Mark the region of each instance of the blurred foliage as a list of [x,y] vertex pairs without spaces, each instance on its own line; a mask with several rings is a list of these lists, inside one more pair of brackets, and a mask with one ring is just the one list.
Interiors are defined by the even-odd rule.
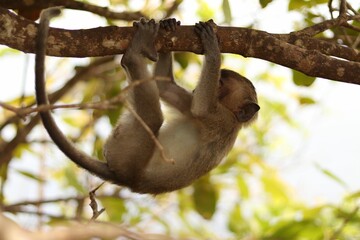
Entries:
[[[176,192],[158,196],[138,195],[120,187],[107,184],[97,192],[99,203],[106,208],[105,213],[100,216],[100,220],[122,223],[132,229],[147,232],[158,231],[172,236],[215,239],[266,239],[270,240],[295,239],[360,239],[360,214],[358,210],[360,192],[353,193],[337,205],[323,205],[309,206],[302,202],[283,180],[267,160],[272,151],[276,151],[277,143],[282,142],[281,137],[275,134],[276,126],[286,126],[291,131],[300,131],[298,124],[289,111],[289,102],[295,100],[297,108],[304,108],[317,103],[311,95],[293,94],[286,91],[289,78],[285,81],[268,70],[276,66],[272,65],[260,72],[253,79],[256,86],[272,89],[273,95],[283,95],[286,101],[271,98],[259,92],[261,111],[259,119],[252,127],[240,134],[236,145],[221,165],[189,187]],[[36,169],[16,168],[17,178],[24,178],[32,186],[41,186],[47,191],[45,196],[57,197],[86,196],[89,191],[100,183],[98,179],[89,175],[69,162],[53,145],[44,140],[44,134],[38,131],[25,142],[18,145],[13,154],[11,162],[46,162],[47,166],[40,175]],[[57,112],[57,118],[68,137],[75,141],[78,147],[102,159],[102,147],[109,129],[115,124],[123,109],[120,103],[115,109],[103,110],[80,110],[66,114],[69,110]],[[105,64],[102,70],[78,84],[60,101],[85,103],[109,99],[121,93],[125,80],[125,76],[116,59],[110,67]],[[211,1],[197,0],[192,14],[198,19],[205,20],[212,18],[230,24],[237,10],[232,7],[233,0],[218,1],[218,5]],[[195,86],[194,76],[199,76],[202,58],[191,53],[176,53],[174,57],[175,61],[175,76],[180,79],[190,79],[190,81],[180,81],[180,84],[190,88]],[[316,23],[321,16],[315,9],[327,3],[327,0],[289,0],[288,10],[300,13],[303,17],[301,27]],[[144,1],[140,8],[130,1],[110,0],[111,5],[131,11],[141,10],[147,16],[162,16],[172,1]],[[73,218],[76,214],[86,219],[91,218],[91,212],[86,204],[79,209],[80,204],[60,201],[42,207],[43,211],[56,209],[60,217]],[[9,204],[6,194],[12,194],[11,189],[4,191],[7,185],[12,164],[0,166],[1,187],[0,200],[5,204]],[[311,88],[315,79],[292,70],[292,89]],[[7,125],[0,133],[0,151],[7,138],[26,123],[18,120]],[[31,95],[8,100],[8,104],[30,104],[35,98]],[[345,187],[343,180],[324,168],[317,165],[317,169],[332,180]],[[42,224],[49,226],[60,221],[50,214],[46,219],[41,217]],[[14,115],[2,109],[0,113],[1,125]],[[275,1],[269,0],[259,0],[259,11],[266,9]],[[7,49],[0,49],[0,58],[19,52]],[[50,92],[63,81],[68,79],[54,80],[49,86]],[[187,16],[180,6],[173,16],[180,18]],[[57,72],[69,71],[62,65],[54,72],[49,71],[49,78]],[[249,61],[238,62],[240,70],[248,68]],[[37,199],[37,194],[35,190],[29,199]],[[22,216],[21,212],[13,215]]]

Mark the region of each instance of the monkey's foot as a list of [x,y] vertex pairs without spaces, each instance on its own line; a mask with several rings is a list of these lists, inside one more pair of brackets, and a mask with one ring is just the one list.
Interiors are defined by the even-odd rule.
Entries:
[[144,56],[148,58],[153,61],[157,61],[158,57],[156,49],[154,44],[156,39],[159,28],[159,24],[154,21],[156,20],[152,19],[148,21],[146,19],[142,18],[139,22],[134,22],[134,27],[137,27],[136,33],[135,33],[132,41],[129,47],[132,51],[140,53]]

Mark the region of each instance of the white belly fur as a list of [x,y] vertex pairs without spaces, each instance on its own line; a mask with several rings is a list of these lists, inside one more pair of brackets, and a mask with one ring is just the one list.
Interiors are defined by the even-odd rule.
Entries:
[[149,163],[145,171],[145,175],[150,179],[157,178],[164,178],[173,177],[190,168],[187,167],[193,161],[199,149],[199,129],[197,126],[195,121],[187,119],[180,119],[170,122],[161,129],[158,138],[164,149],[166,157],[175,160],[174,164],[167,162],[161,157],[159,149],[156,147],[154,154]]

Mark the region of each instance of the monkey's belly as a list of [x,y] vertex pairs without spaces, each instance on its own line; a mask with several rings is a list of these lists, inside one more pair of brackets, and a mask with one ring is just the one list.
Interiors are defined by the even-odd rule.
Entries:
[[187,119],[185,120],[176,121],[176,123],[171,123],[160,130],[158,139],[163,147],[164,151],[166,157],[175,161],[174,164],[168,162],[161,157],[161,153],[158,148],[156,148],[154,154],[149,163],[145,171],[145,178],[148,183],[160,187],[179,188],[188,185],[192,177],[187,176],[192,163],[197,157],[199,149],[199,140],[200,134],[199,129],[195,123]]

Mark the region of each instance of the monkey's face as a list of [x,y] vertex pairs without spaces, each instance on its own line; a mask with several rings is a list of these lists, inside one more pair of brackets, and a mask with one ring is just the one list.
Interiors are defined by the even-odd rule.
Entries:
[[219,81],[219,90],[218,94],[220,103],[234,113],[238,120],[243,123],[249,121],[256,113],[259,109],[259,106],[257,104],[257,100],[256,93],[253,86],[247,81],[240,79],[231,78],[231,77],[226,78],[222,77]]
[[246,90],[246,85],[236,79],[232,78],[226,78],[222,77],[219,81],[219,92],[218,94],[219,98],[219,102],[230,110],[235,112],[238,108],[239,104],[243,103],[246,98],[249,94]]

